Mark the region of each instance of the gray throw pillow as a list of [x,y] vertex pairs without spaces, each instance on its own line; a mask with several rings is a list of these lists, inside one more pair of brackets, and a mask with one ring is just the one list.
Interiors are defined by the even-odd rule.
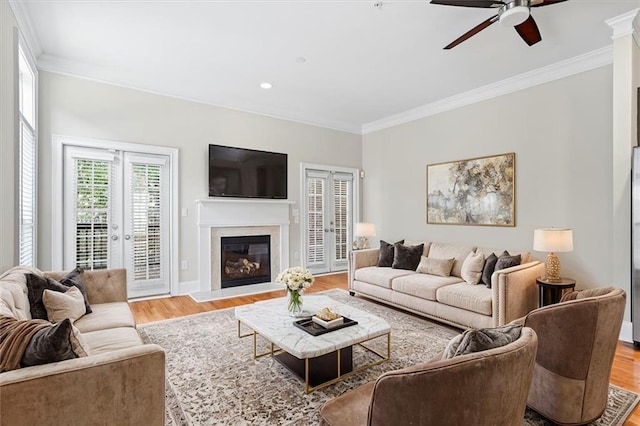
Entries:
[[74,286],[78,288],[82,294],[84,299],[85,309],[85,314],[93,313],[88,301],[86,284],[84,283],[83,274],[83,268],[77,267],[61,279],[60,283],[68,287]]
[[495,271],[497,271],[511,267],[520,265],[521,261],[521,255],[516,255],[512,256],[505,250],[498,258],[495,267]]
[[502,327],[471,330],[467,330],[450,341],[445,350],[442,359],[447,359],[462,355],[488,350],[504,346],[515,341],[521,336],[522,324],[509,324]]
[[77,357],[73,350],[72,344],[73,328],[70,320],[66,319],[56,324],[38,331],[31,339],[26,349],[21,361],[21,366],[25,367],[72,359]]
[[379,258],[377,267],[391,267],[393,263],[394,257],[394,245],[397,244],[404,244],[404,240],[401,240],[394,244],[387,243],[386,241],[380,240]]
[[491,277],[495,269],[498,258],[494,253],[490,253],[492,254],[486,258],[482,272],[482,282],[487,286],[485,287],[491,288]]
[[411,270],[415,271],[419,264],[424,250],[424,244],[420,244],[415,246],[407,246],[397,243],[394,246],[394,257],[392,265],[392,268],[396,269]]
[[41,319],[48,320],[47,312],[43,302],[43,294],[45,289],[65,293],[69,288],[50,278],[40,276],[33,274],[26,274],[26,283],[28,291],[28,297],[32,319]]

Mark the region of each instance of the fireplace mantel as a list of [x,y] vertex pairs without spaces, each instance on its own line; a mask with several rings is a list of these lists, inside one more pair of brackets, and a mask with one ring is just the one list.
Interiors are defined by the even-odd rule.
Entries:
[[220,290],[220,283],[216,273],[212,272],[212,256],[216,254],[211,251],[214,245],[212,237],[216,228],[239,228],[277,227],[279,231],[279,249],[277,253],[277,265],[272,260],[272,276],[289,266],[289,206],[295,202],[287,200],[243,199],[227,198],[211,198],[207,199],[196,200],[197,208],[199,267],[199,279],[201,291]]

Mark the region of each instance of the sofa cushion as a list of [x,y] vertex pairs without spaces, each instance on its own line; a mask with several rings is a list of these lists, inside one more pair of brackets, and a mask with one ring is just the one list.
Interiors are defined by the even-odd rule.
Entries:
[[492,253],[486,257],[482,272],[482,282],[487,286],[485,287],[491,288],[491,278],[494,271],[498,258],[495,254],[496,253]]
[[436,295],[436,300],[441,303],[485,315],[492,315],[492,290],[484,286],[470,285],[466,283],[455,284],[444,287],[438,289]]
[[[482,253],[487,257],[492,253],[502,253],[504,250],[504,248],[496,247],[492,248],[484,247],[479,247],[476,249],[476,253]],[[508,250],[513,255],[521,255],[521,264],[527,263],[531,261],[531,253],[527,251]]]
[[360,268],[355,271],[355,280],[387,288],[391,288],[392,280],[396,278],[408,275],[415,274],[415,272],[406,270],[388,268],[384,267],[366,267],[364,268]]
[[65,319],[70,319],[72,323],[85,314],[85,300],[79,288],[72,286],[64,293],[45,289],[43,295],[43,301],[50,322],[57,323]]
[[30,306],[31,316],[34,319],[41,319],[48,320],[47,312],[43,302],[43,294],[45,289],[64,293],[69,289],[57,281],[51,278],[39,276],[35,274],[27,274],[27,279],[28,297]]
[[397,243],[394,246],[394,258],[392,268],[397,269],[401,269],[415,271],[420,261],[423,252],[424,246],[421,244],[417,246],[408,246]]
[[394,251],[394,245],[397,244],[404,244],[404,240],[401,240],[395,243],[395,244],[391,244],[383,240],[380,240],[379,257],[377,266],[382,267],[391,267],[393,263],[395,249]]
[[[78,350],[83,346],[77,340],[72,323],[68,318],[56,324],[46,327],[38,331],[31,339],[25,351],[21,361],[23,367],[38,365],[71,359],[87,355],[84,350]],[[79,352],[76,353],[74,349]]]
[[393,279],[392,284],[392,289],[398,292],[415,296],[424,299],[436,301],[436,292],[439,288],[461,282],[461,278],[452,276],[448,277],[441,277],[433,275],[423,274],[414,274]]
[[473,285],[477,284],[481,281],[485,258],[483,253],[477,253],[471,252],[464,261],[462,265],[461,272],[461,277],[469,284]]
[[122,327],[105,330],[98,330],[82,334],[88,346],[91,355],[95,355],[141,345],[143,343],[135,328],[131,327]]
[[446,277],[450,276],[451,271],[455,258],[445,259],[431,258],[422,256],[419,264],[416,270],[419,273],[441,276],[442,277]]
[[422,244],[423,244],[423,251],[422,256],[426,256],[428,257],[430,249],[431,243],[427,241],[411,240],[406,240],[402,243],[408,246],[416,246]]
[[83,276],[84,272],[82,268],[77,267],[71,271],[60,280],[60,283],[68,287],[74,286],[78,288],[82,294],[85,307],[85,313],[88,314],[92,312],[90,305],[88,301],[86,284],[84,282],[84,278]]
[[464,246],[442,243],[432,243],[429,252],[429,257],[440,258],[455,258],[455,259],[451,274],[452,276],[461,277],[461,271],[462,265],[468,254],[476,248],[469,246]]
[[511,267],[521,265],[521,255],[511,255],[505,250],[498,258],[495,268],[494,272]]
[[10,269],[0,275],[0,315],[10,316],[19,320],[25,320],[32,319],[31,315],[26,282],[26,274],[30,273],[36,275],[42,276],[42,272],[34,268],[23,266],[18,266]]
[[479,352],[505,346],[517,340],[521,336],[522,325],[518,324],[509,324],[501,327],[472,330],[467,330],[452,339],[447,346],[443,354],[442,359],[447,359],[467,354]]
[[128,304],[125,302],[112,302],[92,305],[93,312],[84,316],[76,321],[74,325],[83,333],[120,327],[135,327],[135,321]]

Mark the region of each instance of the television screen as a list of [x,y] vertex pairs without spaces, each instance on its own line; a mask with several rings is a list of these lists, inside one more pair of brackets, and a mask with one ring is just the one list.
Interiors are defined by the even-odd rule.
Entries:
[[258,198],[287,199],[287,154],[277,153],[217,145],[211,144],[209,148],[209,196]]

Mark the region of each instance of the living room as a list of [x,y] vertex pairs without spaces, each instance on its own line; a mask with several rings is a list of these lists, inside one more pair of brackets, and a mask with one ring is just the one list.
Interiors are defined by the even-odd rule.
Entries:
[[[83,4],[1,2],[2,94],[0,161],[0,198],[9,200],[0,220],[0,273],[18,264],[17,164],[16,79],[18,37],[37,68],[37,209],[35,266],[42,271],[63,270],[67,264],[64,243],[64,169],[61,161],[66,146],[112,148],[150,146],[171,158],[173,185],[169,294],[173,296],[211,289],[203,278],[198,211],[209,196],[207,155],[210,144],[288,154],[287,254],[286,266],[305,265],[304,165],[321,165],[357,172],[356,220],[376,224],[372,247],[378,241],[420,240],[530,251],[535,260],[544,261],[546,253],[532,251],[535,229],[547,227],[572,228],[574,251],[560,254],[563,275],[575,279],[578,290],[614,285],[628,294],[621,334],[626,350],[624,357],[639,358],[632,346],[631,303],[631,147],[636,146],[638,66],[638,19],[632,13],[640,2],[569,2],[533,10],[545,38],[534,47],[526,46],[511,29],[492,27],[449,52],[440,52],[442,45],[490,15],[477,15],[474,10],[413,2],[328,4],[316,3],[289,3],[247,2],[238,13],[230,3],[219,3],[215,23],[224,28],[225,12],[234,17],[254,8],[244,25],[248,28],[273,6],[283,14],[273,25],[307,16],[311,32],[331,23],[329,17],[355,8],[373,28],[349,32],[364,48],[350,56],[318,57],[304,51],[304,42],[286,49],[286,60],[256,54],[252,61],[269,64],[272,89],[260,89],[261,77],[235,99],[224,86],[224,79],[245,73],[240,80],[255,78],[248,65],[239,72],[230,55],[228,67],[203,68],[202,55],[210,41],[187,35],[173,37],[173,44],[194,43],[195,58],[181,55],[170,61],[141,54],[146,42],[158,56],[164,48],[176,52],[176,46],[151,43],[144,37],[130,39],[131,49],[118,55],[121,44],[86,57],[65,57],[63,52],[87,52],[92,42],[107,37],[105,27],[116,33],[123,26],[120,42],[131,35],[126,29],[144,6],[138,4],[135,10],[99,9],[83,10]],[[515,224],[507,227],[434,225],[426,223],[427,165],[515,152]],[[405,38],[429,14],[446,15],[451,27],[437,41],[437,51],[415,48],[421,40],[409,39],[411,54],[456,54],[451,61],[429,64],[437,76],[444,78],[447,66],[470,70],[480,66],[477,77],[457,71],[441,87],[432,81],[410,88],[401,80],[414,72],[431,81],[428,68],[420,68],[378,87],[369,83],[379,77],[368,68],[345,75],[338,91],[314,85],[309,68],[322,65],[330,84],[343,63],[354,67],[369,54],[379,63],[408,54],[384,39],[382,29],[391,19]],[[564,31],[558,21],[572,16],[589,29],[588,43],[579,44],[574,33],[563,48]],[[200,97],[198,84],[214,76],[220,83],[208,98]],[[631,369],[617,373],[628,378],[627,390],[640,391],[637,374]],[[309,46],[340,43],[324,29],[325,42],[308,39]],[[399,108],[387,101],[394,90],[406,94]],[[215,46],[228,54],[234,32]],[[362,41],[369,32],[382,34],[372,43]],[[278,94],[289,78],[292,83],[286,96]],[[184,14],[194,3],[169,11]],[[366,84],[356,85],[358,72],[373,74],[361,76]],[[118,16],[131,12],[131,17],[116,25]],[[343,273],[339,287],[347,289],[347,276]],[[293,96],[297,91],[307,99],[306,105]],[[365,92],[379,90],[379,97],[366,97]],[[494,60],[511,67],[487,66]],[[494,44],[504,42],[505,56]],[[128,56],[132,62],[110,62]],[[140,67],[128,79],[133,63]],[[76,23],[62,19],[76,14]],[[295,28],[308,33],[298,20]],[[152,17],[146,22],[154,35]],[[353,111],[355,98],[362,110]],[[156,17],[170,18],[155,9]],[[405,17],[411,25],[395,22]],[[265,41],[264,50],[275,56]],[[637,413],[628,422],[638,422]]]

